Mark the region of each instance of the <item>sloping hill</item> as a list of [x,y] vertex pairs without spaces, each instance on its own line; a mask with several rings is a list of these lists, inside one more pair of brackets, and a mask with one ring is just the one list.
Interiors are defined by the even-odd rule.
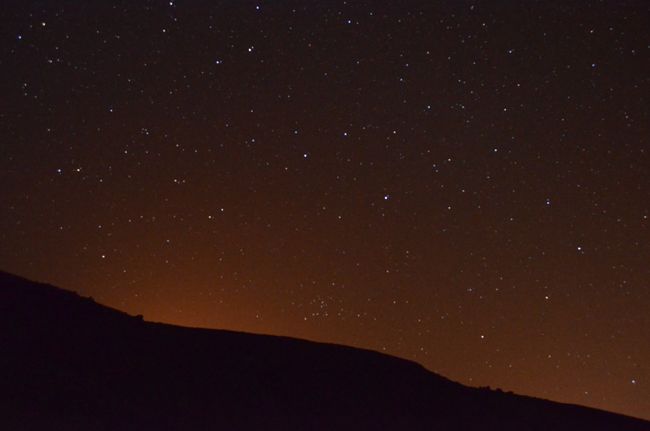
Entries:
[[648,422],[596,410],[481,389],[468,388],[430,372],[416,363],[370,351],[288,338],[189,328],[146,322],[72,293],[47,285],[39,284],[5,273],[0,274],[0,429],[17,430],[433,430],[650,430]]

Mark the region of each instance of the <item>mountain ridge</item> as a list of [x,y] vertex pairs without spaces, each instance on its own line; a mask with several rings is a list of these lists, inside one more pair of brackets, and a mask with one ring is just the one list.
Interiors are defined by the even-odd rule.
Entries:
[[650,430],[650,422],[591,408],[555,402],[498,391],[467,387],[431,372],[418,363],[374,351],[292,338],[179,326],[149,322],[62,289],[0,272],[0,340],[5,351],[0,360],[0,387],[6,387],[0,397],[0,422],[15,430],[40,429],[238,429],[447,429],[468,430],[501,429],[561,430],[578,429],[605,430]]

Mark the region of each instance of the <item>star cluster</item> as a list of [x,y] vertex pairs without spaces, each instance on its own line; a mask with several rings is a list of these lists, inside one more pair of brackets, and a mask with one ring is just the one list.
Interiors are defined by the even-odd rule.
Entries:
[[415,360],[432,370],[469,385],[493,387],[650,418],[650,146],[650,4],[642,1],[412,1],[144,1],[10,1],[2,7],[0,39],[0,263],[3,269],[71,289],[150,320],[285,335],[366,347]]

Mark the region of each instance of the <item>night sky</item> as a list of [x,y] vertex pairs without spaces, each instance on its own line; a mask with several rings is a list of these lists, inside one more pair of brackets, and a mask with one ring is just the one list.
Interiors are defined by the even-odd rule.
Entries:
[[245,1],[5,1],[0,13],[0,268],[72,290],[153,321],[301,337],[374,349],[418,361],[431,370],[472,386],[488,386],[650,418],[650,4],[646,1]]

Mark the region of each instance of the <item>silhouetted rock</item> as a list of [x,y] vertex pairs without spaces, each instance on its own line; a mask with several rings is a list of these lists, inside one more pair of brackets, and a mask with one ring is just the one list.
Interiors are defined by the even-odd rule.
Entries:
[[550,402],[487,389],[468,388],[430,372],[416,363],[370,351],[288,338],[172,326],[147,322],[64,290],[0,272],[0,430],[405,430],[650,430],[648,422],[593,409]]

